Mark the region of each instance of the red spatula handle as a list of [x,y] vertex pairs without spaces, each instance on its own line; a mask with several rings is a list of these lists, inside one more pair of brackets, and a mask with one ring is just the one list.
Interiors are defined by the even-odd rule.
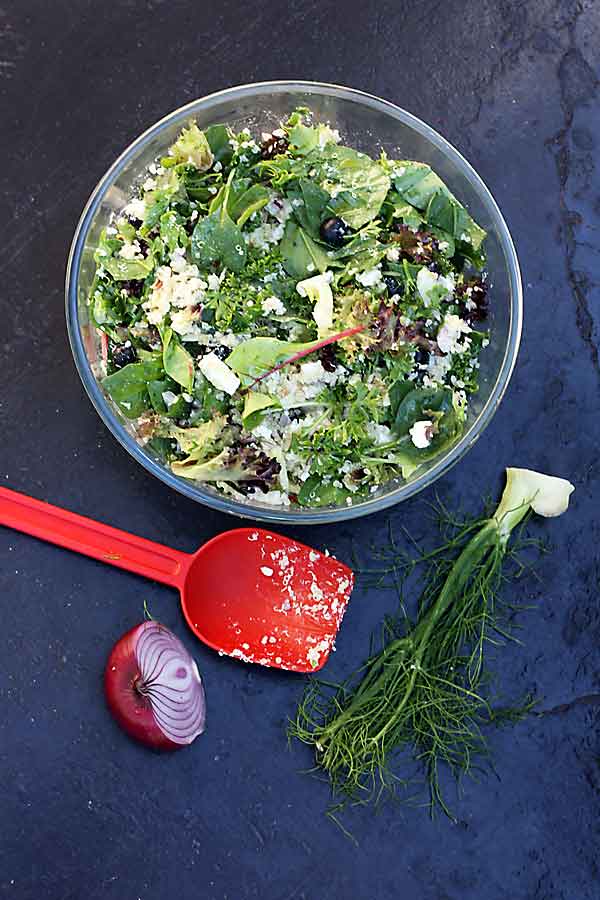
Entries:
[[112,565],[178,588],[182,587],[191,556],[187,554],[92,520],[0,486],[0,524],[20,531]]

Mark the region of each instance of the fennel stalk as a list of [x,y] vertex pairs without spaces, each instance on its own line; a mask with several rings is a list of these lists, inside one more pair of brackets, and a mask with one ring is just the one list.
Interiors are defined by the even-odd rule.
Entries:
[[464,527],[449,543],[426,557],[430,566],[414,623],[388,620],[384,623],[382,649],[372,654],[356,675],[335,689],[313,679],[289,727],[289,734],[314,748],[317,768],[328,775],[337,804],[334,811],[348,802],[370,802],[406,783],[391,768],[399,752],[406,749],[426,773],[432,809],[438,804],[450,816],[440,785],[440,768],[445,765],[455,777],[471,772],[478,758],[488,753],[481,727],[484,722],[517,717],[527,710],[494,710],[481,692],[485,678],[484,651],[486,642],[498,643],[508,636],[497,608],[497,593],[503,578],[503,565],[510,553],[508,539],[530,510],[545,516],[559,515],[567,508],[572,486],[569,482],[526,470],[508,469],[506,490],[494,515]]

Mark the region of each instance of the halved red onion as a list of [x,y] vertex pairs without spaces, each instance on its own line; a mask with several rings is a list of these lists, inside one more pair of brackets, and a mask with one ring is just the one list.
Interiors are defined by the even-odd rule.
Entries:
[[108,704],[117,721],[129,735],[151,747],[172,750],[189,744],[204,731],[206,711],[204,688],[195,662],[179,639],[169,630],[158,622],[146,621],[127,632],[115,645],[109,657],[105,672],[105,690]]

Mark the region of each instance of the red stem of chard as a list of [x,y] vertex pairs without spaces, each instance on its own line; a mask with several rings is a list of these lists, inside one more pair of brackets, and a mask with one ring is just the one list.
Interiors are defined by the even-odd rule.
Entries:
[[314,342],[311,346],[300,351],[288,358],[266,372],[254,379],[251,387],[270,375],[278,371],[287,365],[291,364],[302,358],[315,352],[330,344],[338,342],[346,338],[363,331],[367,328],[366,324],[350,328],[330,336],[320,341]]

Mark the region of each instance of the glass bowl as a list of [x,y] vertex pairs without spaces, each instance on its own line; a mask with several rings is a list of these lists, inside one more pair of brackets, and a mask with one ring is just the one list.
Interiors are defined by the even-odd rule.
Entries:
[[[359,91],[341,86],[303,81],[276,81],[251,84],[227,89],[192,102],[169,114],[137,138],[110,167],[91,195],[78,224],[70,252],[66,278],[66,310],[69,336],[77,369],[92,403],[108,428],[128,452],[151,473],[186,496],[221,511],[266,522],[309,524],[338,521],[366,515],[400,502],[432,484],[470,449],[493,417],[508,384],[518,352],[522,320],[522,288],[516,251],[504,220],[486,185],[460,153],[426,123],[391,103]],[[246,126],[258,133],[271,130],[297,106],[309,106],[318,120],[325,120],[340,131],[343,141],[376,157],[382,147],[392,158],[412,158],[428,163],[487,232],[491,343],[481,356],[481,388],[471,400],[466,429],[460,440],[444,454],[419,469],[408,480],[396,479],[380,487],[376,493],[352,506],[313,509],[276,507],[254,501],[244,503],[218,493],[215,489],[176,477],[150,450],[137,443],[131,426],[104,392],[98,378],[99,341],[90,322],[87,301],[95,270],[93,254],[101,229],[106,226],[112,213],[120,211],[149,163],[164,153],[185,123],[195,118],[201,128],[216,123],[229,123],[236,131]]]

